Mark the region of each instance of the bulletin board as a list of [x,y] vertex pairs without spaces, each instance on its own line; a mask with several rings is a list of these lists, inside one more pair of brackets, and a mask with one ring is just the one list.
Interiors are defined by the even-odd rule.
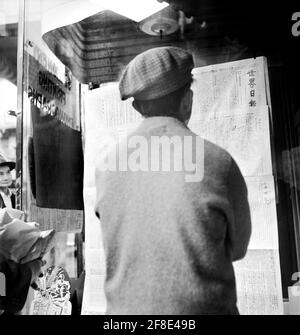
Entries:
[[279,249],[276,204],[276,186],[274,181],[275,167],[272,161],[272,127],[270,95],[268,82],[267,61],[265,57],[260,57],[198,68],[194,69],[194,102],[192,116],[189,125],[190,129],[205,138],[219,145],[228,151],[236,161],[245,179],[247,185],[252,224],[252,233],[246,258],[234,263],[236,278],[238,301],[238,307],[241,314],[257,315],[283,314],[283,303],[279,257]]
[[[26,28],[26,41],[24,45],[24,76],[23,119],[23,192],[22,200],[24,209],[30,220],[39,222],[41,229],[54,229],[58,232],[75,233],[81,232],[83,225],[83,156],[80,111],[80,84],[71,73],[50,50],[42,39],[41,30],[41,22],[28,20]],[[47,115],[41,116],[45,107]]]
[[[278,237],[276,205],[276,189],[274,181],[274,164],[272,164],[271,115],[268,81],[267,62],[263,57],[197,68],[193,70],[194,81],[193,86],[194,98],[192,116],[188,126],[194,132],[226,149],[237,162],[246,181],[252,221],[252,234],[246,258],[234,263],[236,278],[238,301],[238,307],[241,314],[283,314],[283,303],[280,271]],[[112,138],[120,138],[140,123],[140,115],[132,108],[130,99],[124,102],[120,99],[117,83],[110,83],[92,91],[86,90],[84,94],[85,116],[85,165],[84,188],[86,243],[86,277],[83,301],[82,314],[105,314],[105,298],[103,289],[105,274],[104,254],[102,245],[100,223],[94,214],[95,196],[95,186],[94,175],[98,157],[109,148],[109,144]]]

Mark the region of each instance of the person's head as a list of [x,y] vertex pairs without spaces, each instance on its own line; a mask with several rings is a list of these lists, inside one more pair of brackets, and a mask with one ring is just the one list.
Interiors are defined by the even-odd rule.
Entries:
[[12,180],[11,171],[9,167],[9,166],[2,165],[4,166],[0,166],[0,188],[6,188],[10,186],[12,184]]
[[130,97],[134,97],[133,107],[145,117],[160,116],[168,116],[175,117],[184,122],[188,122],[191,114],[192,102],[193,94],[190,88],[192,81],[192,76],[191,72],[194,66],[192,55],[184,49],[173,47],[160,47],[151,49],[136,56],[126,67],[122,74],[119,84],[119,88],[122,101]]
[[12,179],[11,170],[15,168],[15,163],[6,159],[1,155],[0,156],[0,188],[5,188],[9,187],[12,183]]

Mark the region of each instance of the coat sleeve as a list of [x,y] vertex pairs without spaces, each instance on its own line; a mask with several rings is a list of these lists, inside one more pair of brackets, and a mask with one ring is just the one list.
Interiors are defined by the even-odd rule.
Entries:
[[247,186],[238,166],[232,158],[230,169],[228,175],[228,192],[231,206],[233,213],[233,222],[230,223],[228,232],[229,244],[231,249],[232,255],[232,260],[236,261],[243,258],[246,254],[251,234],[251,219],[248,198]]

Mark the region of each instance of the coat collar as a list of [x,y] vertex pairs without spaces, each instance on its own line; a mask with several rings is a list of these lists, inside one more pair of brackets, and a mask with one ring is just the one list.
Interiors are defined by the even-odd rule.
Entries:
[[141,123],[138,127],[137,129],[138,131],[143,130],[160,127],[163,126],[175,126],[183,128],[187,128],[187,126],[181,121],[173,117],[165,116],[154,116],[156,117],[152,117],[144,118]]

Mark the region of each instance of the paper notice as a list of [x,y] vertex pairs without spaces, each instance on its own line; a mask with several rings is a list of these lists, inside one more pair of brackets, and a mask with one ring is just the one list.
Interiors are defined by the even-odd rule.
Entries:
[[279,266],[279,254],[278,250],[248,250],[246,257],[242,260],[234,263],[234,267],[236,276],[236,280],[238,300],[238,307],[241,314],[250,315],[270,315],[283,314],[283,303],[281,281]]
[[194,80],[193,84],[194,98],[194,104],[193,113],[196,118],[209,115],[214,118],[217,117],[231,115],[233,110],[243,108],[252,108],[260,106],[264,106],[267,104],[264,71],[264,57],[259,57],[255,59],[249,59],[233,62],[220,64],[197,68],[193,70]]
[[207,117],[198,120],[191,118],[189,125],[190,129],[197,134],[227,150],[234,158],[239,166],[244,176],[255,176],[259,175],[272,174],[272,166],[269,125],[268,108],[266,105],[265,107],[235,111],[231,116],[222,116],[214,118]]
[[118,83],[110,83],[110,84],[102,86],[100,90],[100,97],[99,95],[100,103],[100,112],[103,116],[105,121],[105,126],[108,128],[112,128],[125,127],[127,128],[131,125],[138,124],[142,118],[140,114],[132,107],[132,98],[125,101],[121,101],[118,85]]
[[251,215],[252,227],[252,233],[249,246],[249,249],[278,249],[279,245],[278,243],[277,220],[275,193],[274,180],[273,176],[261,176],[259,177],[247,177],[245,178],[248,190],[248,197]]
[[82,314],[89,315],[93,314],[100,315],[105,314],[106,308],[106,301],[104,292],[105,270],[105,266],[104,249],[97,249],[87,248],[86,253],[86,279],[84,289],[83,301],[82,306]]
[[81,314],[86,315],[101,315],[105,314],[106,308],[106,302],[104,292],[104,275],[93,275],[91,276],[87,276],[85,282]]
[[33,202],[30,205],[30,221],[34,221],[38,222],[40,226],[39,226],[41,230],[53,229],[57,232],[67,232],[72,233],[81,232],[83,220],[84,215],[82,210],[57,209],[49,208],[44,208],[36,206]]

